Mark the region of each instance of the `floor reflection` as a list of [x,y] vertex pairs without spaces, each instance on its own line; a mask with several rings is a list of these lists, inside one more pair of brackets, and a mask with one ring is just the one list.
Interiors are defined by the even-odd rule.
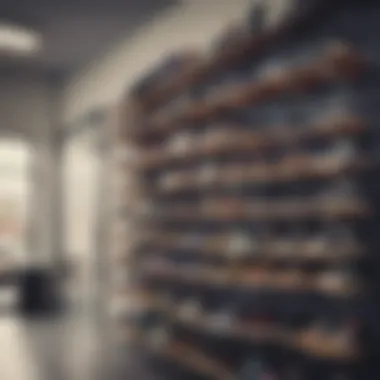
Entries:
[[2,346],[0,364],[0,380],[50,380],[54,379],[61,380],[97,380],[99,373],[108,371],[109,348],[107,339],[102,334],[102,329],[97,328],[92,319],[87,316],[77,315],[44,319],[26,319],[13,314],[7,314],[0,317],[0,341]]

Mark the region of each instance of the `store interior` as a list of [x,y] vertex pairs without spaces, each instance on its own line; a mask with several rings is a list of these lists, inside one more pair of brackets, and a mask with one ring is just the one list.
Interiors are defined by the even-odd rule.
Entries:
[[380,271],[378,225],[380,213],[377,172],[379,153],[380,52],[376,44],[380,26],[380,4],[374,0],[129,0],[87,1],[0,0],[0,380],[180,380],[378,380],[380,343]]

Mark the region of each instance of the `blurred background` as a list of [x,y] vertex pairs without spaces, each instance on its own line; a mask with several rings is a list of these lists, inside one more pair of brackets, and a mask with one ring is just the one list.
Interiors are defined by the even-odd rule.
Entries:
[[377,135],[376,131],[380,53],[376,47],[379,29],[380,5],[375,1],[249,0],[67,0],[0,0],[0,311],[0,380],[170,379],[331,380],[378,379],[380,369],[376,362],[380,340],[378,321],[379,293],[377,247]]

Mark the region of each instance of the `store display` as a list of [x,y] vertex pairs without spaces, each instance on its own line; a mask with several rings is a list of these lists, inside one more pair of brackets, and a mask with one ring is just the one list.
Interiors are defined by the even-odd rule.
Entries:
[[[138,137],[132,133],[131,139],[138,146],[140,161],[135,172],[141,181],[139,228],[146,232],[135,253],[140,284],[152,293],[167,294],[166,307],[156,308],[157,316],[151,326],[159,328],[154,345],[161,352],[203,376],[217,379],[298,380],[339,379],[342,373],[349,380],[361,378],[357,371],[364,357],[370,358],[374,347],[362,343],[360,338],[363,328],[377,330],[369,320],[369,304],[375,305],[378,295],[373,289],[376,279],[367,262],[376,249],[376,225],[378,209],[371,170],[377,166],[369,143],[373,121],[366,113],[367,97],[377,104],[369,84],[374,68],[367,49],[362,48],[354,30],[348,30],[351,17],[364,17],[369,11],[351,2],[347,9],[342,1],[323,12],[314,13],[324,1],[297,1],[276,16],[269,16],[270,6],[263,2],[253,8],[245,25],[229,28],[206,56],[184,75],[179,69],[173,85],[165,74],[153,87],[144,90],[144,99],[151,99],[140,116]],[[170,339],[163,339],[162,324],[170,326]],[[353,327],[351,321],[354,314],[360,321]]]

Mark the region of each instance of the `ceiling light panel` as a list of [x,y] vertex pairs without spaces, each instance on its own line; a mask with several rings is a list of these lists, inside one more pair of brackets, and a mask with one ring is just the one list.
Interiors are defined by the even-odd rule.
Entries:
[[35,31],[25,28],[20,25],[13,24],[6,22],[0,22],[0,52],[4,53],[17,54],[25,54],[27,55],[34,54],[41,50],[42,46],[42,36]]

